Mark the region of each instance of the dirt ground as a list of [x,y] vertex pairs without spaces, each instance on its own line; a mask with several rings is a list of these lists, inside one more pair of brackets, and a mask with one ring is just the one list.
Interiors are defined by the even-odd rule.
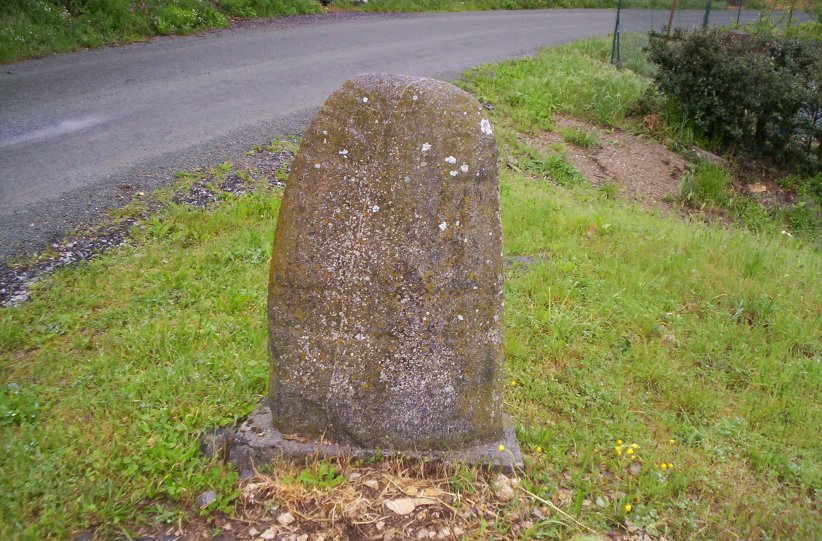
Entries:
[[[648,208],[663,205],[664,201],[677,196],[681,179],[689,163],[681,156],[658,142],[614,129],[606,130],[575,119],[555,115],[554,119],[558,132],[545,132],[541,139],[548,144],[560,144],[565,146],[568,159],[594,186],[600,187],[608,183],[614,184],[622,194],[636,200]],[[585,148],[566,142],[560,133],[563,129],[596,133],[602,145]]]
[[[671,210],[678,195],[682,178],[693,164],[661,143],[648,136],[640,136],[616,129],[606,129],[572,118],[554,115],[555,131],[541,133],[540,140],[546,147],[562,147],[570,163],[575,167],[597,188],[612,183],[621,195],[634,199],[648,209],[656,208],[666,210]],[[733,178],[731,186],[736,193],[749,195],[768,208],[794,204],[795,196],[774,182],[783,175],[753,163],[747,165],[743,162],[735,165],[740,169]],[[693,217],[697,212],[708,222],[719,221],[723,223],[730,223],[727,217],[717,209],[699,209],[679,208],[682,215]],[[562,133],[567,131],[582,132],[596,135],[599,143],[588,148],[567,141]],[[732,170],[727,160],[694,146],[691,150],[696,160],[704,160],[717,163]],[[653,116],[645,118],[645,127],[653,132],[658,121]]]
[[[270,469],[277,474],[259,474],[241,482],[236,515],[230,517],[220,513],[192,518],[183,523],[141,529],[139,541],[266,541],[403,540],[520,539],[528,530],[560,521],[575,531],[587,533],[590,541],[651,541],[651,537],[626,519],[623,527],[604,533],[597,532],[562,510],[572,504],[572,492],[559,487],[548,500],[528,491],[517,476],[488,470],[465,470],[435,462],[420,462],[392,459],[370,464],[357,464],[341,459],[336,461],[332,476],[325,475],[317,462],[302,467],[287,463],[277,463]],[[582,505],[606,507],[613,504],[606,495],[595,502],[585,501]],[[665,541],[665,537],[654,537],[654,541]]]

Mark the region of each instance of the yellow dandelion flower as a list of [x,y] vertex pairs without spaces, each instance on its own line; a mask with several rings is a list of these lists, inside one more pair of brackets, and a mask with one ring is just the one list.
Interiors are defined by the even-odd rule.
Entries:
[[634,443],[630,446],[635,449],[639,447],[638,444]]
[[668,469],[673,469],[674,465],[672,463],[668,463],[667,466]]
[[617,445],[620,445],[620,447],[623,443],[624,442],[620,439],[619,439],[616,441]]
[[621,446],[615,446],[615,451],[617,455],[621,455],[622,453],[622,451]]
[[635,454],[633,448],[629,448],[628,450],[627,448],[626,454],[631,455]]
[[517,386],[517,382],[516,380],[512,380],[510,383],[511,386],[513,387]]
[[672,439],[669,440],[669,444],[673,444],[672,445],[676,443],[676,440],[672,438]]
[[625,511],[627,512],[631,512],[633,508],[631,504],[626,504],[624,507]]
[[502,452],[503,451],[505,450],[505,446],[502,444],[501,443],[498,447],[498,451]]
[[660,463],[660,468],[664,470],[667,469],[667,465],[666,463],[662,463],[661,465]]

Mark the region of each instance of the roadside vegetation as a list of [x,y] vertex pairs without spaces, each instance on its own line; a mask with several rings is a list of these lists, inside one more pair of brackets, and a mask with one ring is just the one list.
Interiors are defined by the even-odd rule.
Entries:
[[[516,498],[477,516],[467,538],[565,539],[576,533],[594,532],[660,539],[812,539],[822,528],[818,498],[822,483],[822,372],[819,361],[822,332],[822,255],[815,240],[764,209],[760,225],[706,223],[700,215],[650,210],[620,196],[613,186],[593,187],[567,160],[567,148],[539,146],[538,134],[555,129],[554,114],[565,114],[603,126],[646,131],[638,112],[651,80],[606,64],[609,42],[601,38],[545,50],[535,57],[476,69],[461,82],[490,108],[500,148],[504,243],[507,257],[505,335],[506,409],[514,418],[526,458],[521,487],[550,505],[535,510]],[[100,539],[162,524],[201,522],[213,528],[217,519],[250,506],[233,470],[199,455],[198,438],[204,431],[241,420],[267,391],[266,278],[281,190],[247,178],[249,193],[230,195],[206,210],[173,203],[134,229],[133,242],[88,263],[60,271],[38,285],[30,302],[0,311],[0,538],[26,540],[67,537],[73,532],[96,527]],[[277,497],[310,489],[314,499],[351,485],[322,463],[307,470],[276,464],[271,474],[289,480]],[[697,163],[683,181],[683,197],[718,207],[731,196],[727,168]],[[181,174],[181,190],[199,178],[214,185],[244,177],[237,167],[228,163],[212,171]],[[662,121],[650,135],[684,151],[691,145],[687,129]],[[466,468],[448,473],[451,491],[468,491],[482,473]],[[560,135],[567,143],[593,149],[608,140],[565,128]],[[193,502],[203,490],[215,490],[218,498],[201,512]],[[456,501],[456,512],[471,511]]]
[[[451,11],[529,9],[552,8],[616,8],[616,2],[607,0],[366,0],[334,0],[328,4],[336,7],[353,8],[365,11],[390,12]],[[669,0],[623,0],[623,7],[627,8],[650,9],[670,9],[671,4]],[[680,0],[678,3],[679,9],[705,9],[705,0]],[[721,9],[727,6],[725,1],[713,3],[716,9]]]
[[[519,134],[518,141],[533,145],[536,134],[554,129],[554,114],[570,115],[599,125],[618,127],[657,140],[690,157],[696,166],[685,177],[677,202],[701,212],[719,212],[737,224],[758,232],[787,232],[802,235],[811,243],[822,246],[822,175],[815,157],[820,151],[818,139],[802,145],[800,151],[808,152],[810,163],[795,159],[785,164],[758,160],[742,151],[742,145],[736,145],[738,157],[730,161],[721,160],[722,164],[706,163],[693,151],[699,146],[719,152],[727,150],[721,139],[707,135],[687,119],[683,108],[658,93],[652,79],[630,70],[618,70],[606,64],[610,51],[605,40],[588,40],[566,47],[547,49],[534,58],[477,68],[463,86],[494,106],[512,125]],[[783,200],[778,203],[753,197],[744,188],[765,182],[781,194]],[[567,141],[581,147],[590,146],[595,142],[582,140],[593,136],[558,129]],[[808,107],[818,107],[819,94],[807,91],[814,83],[793,90],[809,99]],[[730,62],[691,61],[694,66],[710,66],[714,70],[731,70]],[[730,107],[718,104],[711,109],[711,114],[731,116]],[[543,161],[562,159],[564,149],[546,154]],[[650,76],[656,74],[647,60],[636,61]],[[680,78],[685,86],[690,81],[702,80],[708,86],[707,75],[700,80],[696,75],[692,79]],[[528,152],[531,162],[535,151],[532,147]],[[818,59],[814,76],[820,76]],[[734,179],[740,185],[734,190]]]
[[[189,34],[209,29],[229,27],[233,18],[252,19],[318,13],[324,11],[318,0],[10,0],[3,0],[0,4],[0,63],[93,47],[144,40],[153,36]],[[384,12],[453,11],[499,9],[565,8],[614,8],[614,0],[375,0],[365,3],[346,0],[335,0],[327,9]],[[632,7],[669,7],[665,0],[626,0],[624,5]],[[680,0],[681,5],[705,6],[703,0]],[[715,9],[723,4],[714,2]]]
[[215,2],[196,0],[4,0],[0,5],[0,62],[11,62],[25,58],[117,43],[133,42],[160,35],[187,34],[207,29],[229,27],[230,17],[259,18],[320,12],[320,5],[314,0],[222,0]]

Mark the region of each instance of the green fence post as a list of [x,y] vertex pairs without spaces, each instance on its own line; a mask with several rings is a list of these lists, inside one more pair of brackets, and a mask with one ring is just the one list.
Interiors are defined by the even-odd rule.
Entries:
[[706,8],[703,23],[703,29],[707,29],[709,25],[709,23],[711,8],[712,0],[707,0]]
[[622,4],[622,0],[618,0],[616,19],[614,31],[614,35],[613,39],[611,57],[611,63],[615,65],[619,64],[620,58],[620,42],[619,38],[620,32],[620,19]]

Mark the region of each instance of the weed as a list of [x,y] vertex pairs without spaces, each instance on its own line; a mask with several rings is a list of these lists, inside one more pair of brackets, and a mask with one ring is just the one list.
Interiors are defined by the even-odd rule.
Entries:
[[619,193],[619,189],[617,185],[611,182],[606,182],[599,188],[601,192],[606,199],[612,200],[616,199]]
[[726,206],[728,199],[727,191],[730,181],[728,174],[721,166],[707,162],[701,162],[695,170],[689,170],[684,176],[680,188],[680,197],[683,202],[692,208],[721,207]]
[[560,133],[566,142],[582,148],[589,149],[597,148],[601,147],[603,143],[598,133],[594,131],[571,129],[561,129]]
[[456,472],[449,478],[451,490],[458,494],[471,494],[475,492],[474,486],[477,481],[477,474],[476,470],[461,464],[457,468]]
[[275,178],[282,183],[284,183],[287,181],[290,171],[290,167],[288,163],[282,162],[275,172]]
[[334,466],[323,460],[312,465],[312,467],[303,469],[295,480],[307,487],[325,490],[336,487],[343,483],[345,479]]
[[0,387],[0,426],[17,425],[32,423],[36,421],[41,412],[41,408],[38,396],[42,391],[36,386],[28,386],[21,388],[21,386],[15,383],[9,383]]
[[266,149],[271,152],[277,153],[284,152],[289,152],[295,155],[299,149],[300,139],[295,137],[296,138],[281,138],[273,139]]
[[527,144],[519,144],[514,152],[518,157],[518,161],[523,171],[532,176],[544,179],[550,179],[559,184],[577,184],[587,182],[584,176],[568,161],[563,153],[546,154],[539,150]]

